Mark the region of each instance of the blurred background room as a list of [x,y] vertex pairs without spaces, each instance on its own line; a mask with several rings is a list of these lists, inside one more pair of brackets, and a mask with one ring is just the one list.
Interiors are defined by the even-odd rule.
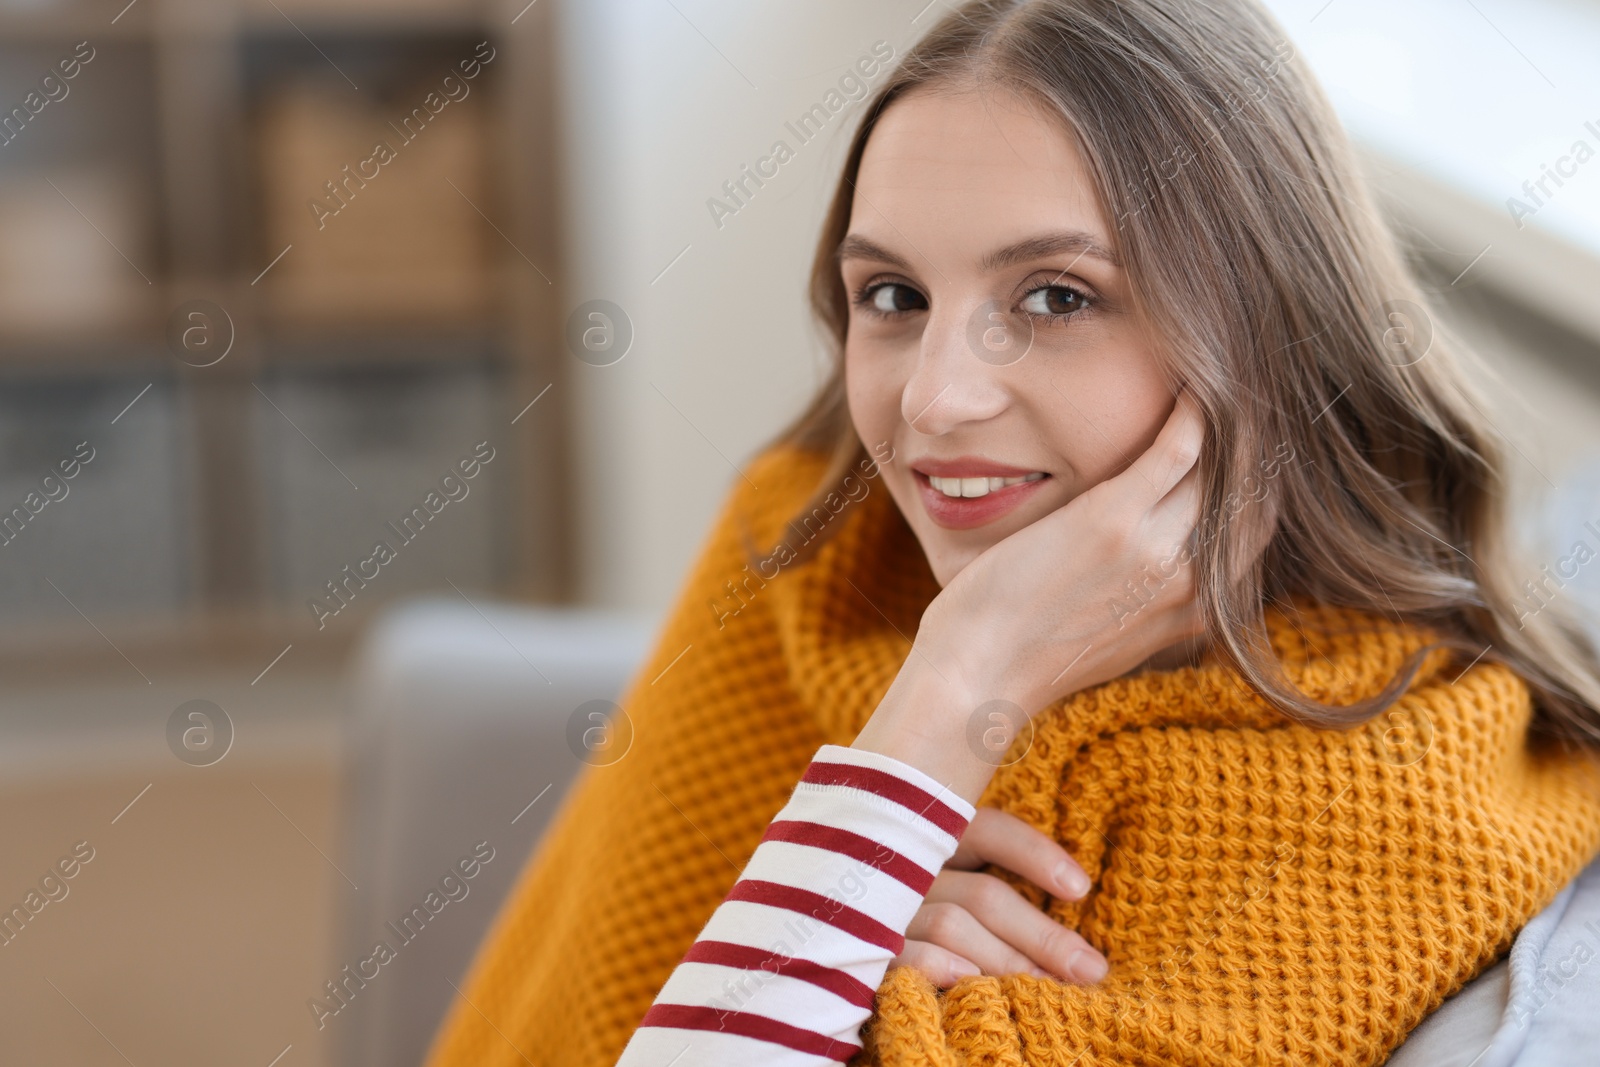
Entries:
[[[603,759],[580,740],[594,722],[626,736],[622,693],[738,470],[808,400],[829,359],[803,297],[816,233],[862,100],[949,0],[0,0],[0,1063],[416,1066],[500,900],[577,773]],[[1272,0],[1293,46],[1321,76],[1439,308],[1392,308],[1397,353],[1424,352],[1435,328],[1461,329],[1485,356],[1490,417],[1506,441],[1532,580],[1580,541],[1600,549],[1600,9],[1600,0]],[[348,982],[348,971],[466,855],[481,869],[371,980]],[[1576,604],[1600,601],[1600,566],[1566,583]]]

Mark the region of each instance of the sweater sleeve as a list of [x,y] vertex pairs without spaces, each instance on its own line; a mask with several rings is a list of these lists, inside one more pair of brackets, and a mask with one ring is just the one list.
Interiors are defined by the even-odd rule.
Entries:
[[921,771],[883,754],[826,744],[819,749],[787,804],[769,825],[746,868],[671,975],[628,1044],[616,1067],[732,1067],[816,1067],[847,1062],[860,1048],[858,1032],[873,1010],[875,992],[937,873],[953,853],[976,809]]

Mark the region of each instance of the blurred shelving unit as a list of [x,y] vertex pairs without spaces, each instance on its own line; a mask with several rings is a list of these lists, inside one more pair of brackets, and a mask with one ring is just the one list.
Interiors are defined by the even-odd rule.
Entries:
[[[568,547],[560,501],[564,464],[559,404],[518,412],[557,377],[560,338],[552,4],[442,0],[0,0],[0,197],[0,510],[21,504],[59,457],[87,439],[97,452],[65,500],[51,502],[0,549],[0,659],[111,654],[84,622],[91,619],[134,661],[213,648],[253,655],[282,647],[313,618],[306,601],[358,560],[479,441],[491,441],[497,458],[437,526],[313,643],[335,654],[355,635],[350,620],[398,593],[449,586],[543,600],[563,599]],[[56,64],[83,55],[69,80]],[[201,367],[229,339],[225,358]]]

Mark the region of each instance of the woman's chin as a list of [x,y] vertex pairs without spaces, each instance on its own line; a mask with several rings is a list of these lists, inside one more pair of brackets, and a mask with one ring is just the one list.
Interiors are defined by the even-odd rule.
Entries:
[[923,548],[933,574],[941,589],[945,587],[963,570],[989,546],[959,546],[937,545],[930,548],[927,542],[923,542]]
[[909,501],[896,501],[919,543],[939,586],[943,589],[964,569],[992,546],[1033,521],[1033,517],[1020,511],[976,529],[952,530],[938,524],[921,508],[921,500],[913,496]]

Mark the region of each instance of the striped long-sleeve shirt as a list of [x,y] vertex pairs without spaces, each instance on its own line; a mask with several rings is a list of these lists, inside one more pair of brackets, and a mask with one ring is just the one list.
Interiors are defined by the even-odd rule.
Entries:
[[742,874],[663,987],[626,1048],[616,1067],[808,1067],[844,1063],[860,1049],[859,1030],[872,1012],[876,987],[904,944],[906,928],[975,813],[974,807],[917,769],[883,754],[826,744],[817,753],[785,807],[774,818]]

